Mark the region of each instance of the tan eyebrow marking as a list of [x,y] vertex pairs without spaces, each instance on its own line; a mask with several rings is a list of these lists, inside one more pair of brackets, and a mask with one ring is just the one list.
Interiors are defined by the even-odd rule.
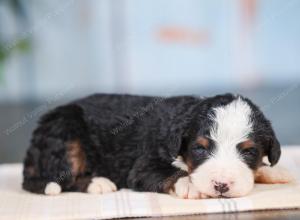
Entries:
[[196,143],[204,147],[204,148],[208,148],[209,144],[209,140],[206,138],[202,136],[201,136],[197,138]]
[[239,143],[238,146],[239,147],[242,149],[246,149],[254,147],[255,144],[254,143],[252,140],[246,140],[246,141]]

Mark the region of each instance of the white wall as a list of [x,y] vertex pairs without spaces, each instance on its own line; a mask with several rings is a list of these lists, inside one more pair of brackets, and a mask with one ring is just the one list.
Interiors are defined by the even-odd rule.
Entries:
[[[300,28],[299,23],[300,9],[298,1],[291,5],[283,0],[273,0],[272,4],[266,0],[257,1],[254,22],[248,27],[242,20],[241,1],[217,0],[204,1],[192,0],[186,1],[174,0],[162,1],[156,0],[150,1],[128,0],[119,1],[99,0],[86,0],[46,1],[30,0],[26,5],[29,15],[30,26],[24,29],[33,42],[33,51],[24,63],[24,57],[14,57],[5,63],[3,80],[0,84],[0,100],[19,100],[24,98],[46,99],[63,93],[65,98],[96,92],[123,92],[156,94],[160,93],[184,93],[184,91],[208,88],[225,88],[289,83],[300,79],[300,62],[298,62],[300,53]],[[207,41],[200,40],[178,39],[162,40],[160,33],[169,28],[174,28],[193,38],[199,33],[208,36]],[[5,15],[7,20],[0,20],[1,32],[8,32],[2,27],[15,25],[12,16]],[[17,40],[20,33],[16,33]]]

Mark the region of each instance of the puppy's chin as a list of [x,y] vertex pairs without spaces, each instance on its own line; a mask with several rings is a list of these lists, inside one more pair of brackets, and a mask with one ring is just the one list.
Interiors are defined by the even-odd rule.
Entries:
[[248,168],[246,164],[241,161],[237,160],[226,164],[218,164],[214,159],[210,159],[203,164],[197,167],[191,174],[191,181],[196,188],[202,193],[214,198],[219,197],[241,197],[246,195],[250,193],[254,186],[254,175],[252,170]]

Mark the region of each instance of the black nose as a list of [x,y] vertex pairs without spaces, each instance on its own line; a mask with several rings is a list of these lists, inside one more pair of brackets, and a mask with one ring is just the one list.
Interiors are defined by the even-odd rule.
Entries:
[[222,193],[224,193],[228,191],[229,189],[228,185],[226,183],[216,182],[214,184],[214,189],[219,192]]

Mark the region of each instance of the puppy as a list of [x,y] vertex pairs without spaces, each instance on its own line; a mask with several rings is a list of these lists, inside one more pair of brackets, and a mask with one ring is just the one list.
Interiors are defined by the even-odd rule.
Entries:
[[246,195],[253,189],[255,178],[264,183],[283,183],[289,180],[283,176],[278,176],[270,174],[273,168],[267,169],[263,167],[262,158],[266,155],[272,167],[278,162],[281,153],[280,145],[270,124],[258,107],[245,97],[228,94],[205,98],[183,96],[166,98],[124,95],[117,95],[97,94],[78,100],[57,108],[44,115],[40,120],[38,126],[34,132],[31,141],[24,163],[23,179],[23,188],[31,192],[50,195],[56,195],[64,191],[74,191],[101,194],[115,191],[119,188],[129,188],[134,190],[175,194],[177,197],[194,199],[212,197],[238,197]]

